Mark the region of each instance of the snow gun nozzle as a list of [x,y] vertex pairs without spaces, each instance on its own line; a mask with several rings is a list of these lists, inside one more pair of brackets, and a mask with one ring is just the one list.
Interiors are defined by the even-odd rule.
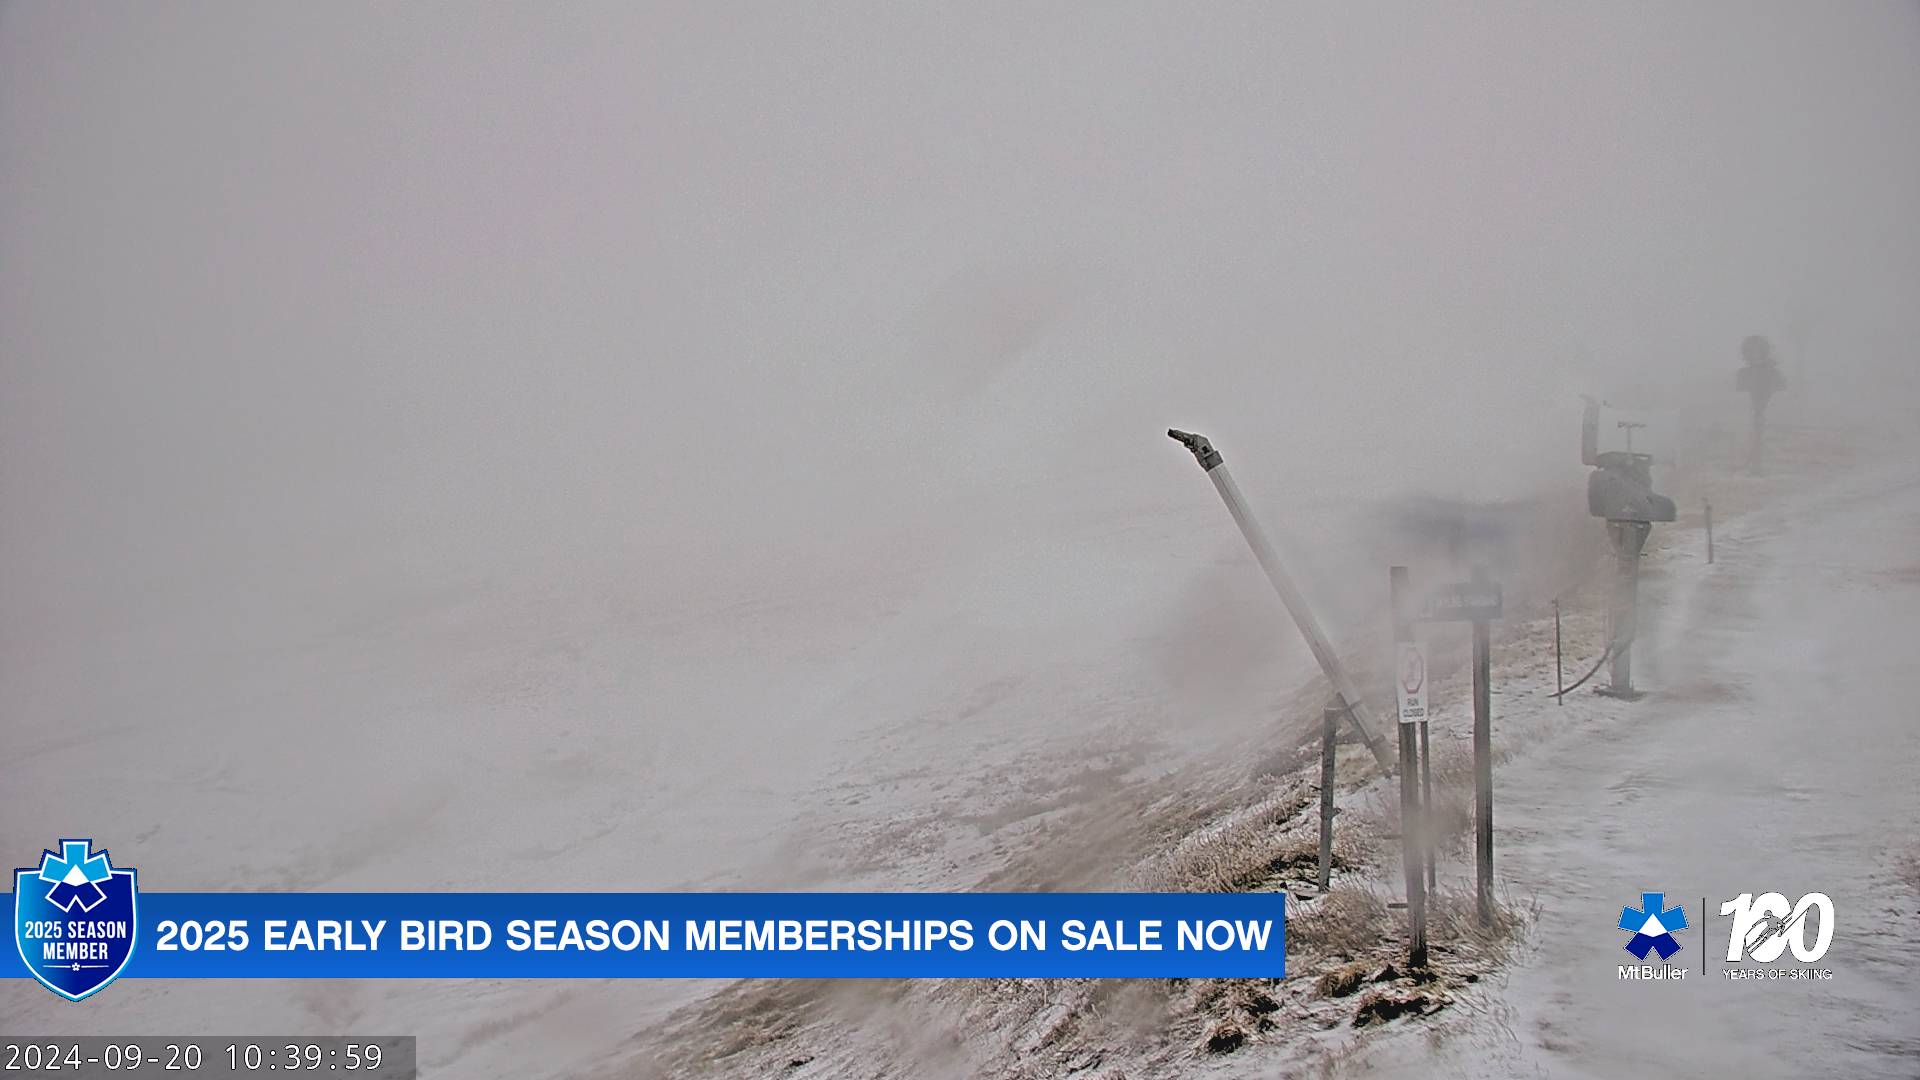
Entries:
[[1223,459],[1205,436],[1169,428],[1168,436],[1181,443],[1192,452],[1203,470],[1210,471],[1222,464]]

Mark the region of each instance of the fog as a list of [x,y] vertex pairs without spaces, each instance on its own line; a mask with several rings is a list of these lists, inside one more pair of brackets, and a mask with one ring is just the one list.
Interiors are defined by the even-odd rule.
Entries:
[[[398,758],[464,742],[459,784],[482,786],[553,732],[713,723],[747,741],[844,708],[901,723],[1034,655],[1004,708],[1062,718],[1133,660],[1164,675],[1207,604],[1269,604],[1204,575],[1245,553],[1170,425],[1208,433],[1304,559],[1337,565],[1367,506],[1408,494],[1491,501],[1578,491],[1581,394],[1736,423],[1738,341],[1768,333],[1787,359],[1782,414],[1806,424],[1911,423],[1920,310],[1920,7],[1870,3],[1555,6],[997,5],[386,5],[14,3],[0,9],[0,706],[7,742],[45,752],[70,732],[247,731],[207,776],[177,771],[148,810],[75,822],[79,804],[10,783],[2,837],[19,854],[83,826],[122,836],[162,817],[174,884],[223,884],[265,859],[284,882],[337,884],[357,855],[199,853],[223,841],[205,792],[256,771],[318,769],[351,746]],[[715,775],[665,738],[611,786]],[[632,840],[637,885],[725,872]],[[743,785],[813,782],[780,743],[737,766]],[[444,839],[499,846],[488,820],[441,821]],[[361,882],[402,888],[425,839]],[[397,812],[408,828],[469,807],[430,799]],[[694,819],[723,847],[735,826],[711,806]],[[394,819],[377,799],[353,811],[384,836]],[[621,830],[617,798],[590,813]]]
[[1911,121],[1920,20],[1911,6],[1665,6],[1602,10],[1218,7],[1203,17],[1155,6],[908,12],[889,6],[711,11],[705,5],[569,6],[554,11],[376,6],[16,4],[0,23],[0,138],[4,138],[4,564],[9,656],[136,621],[177,630],[183,607],[205,613],[212,633],[350,616],[363,593],[570,567],[653,577],[669,551],[731,576],[811,545],[842,546],[965,501],[1091,469],[1124,472],[1139,489],[1192,481],[1156,431],[1175,421],[1272,457],[1293,490],[1481,493],[1564,468],[1575,393],[1725,380],[1746,332],[1804,335],[1824,381],[1867,376],[1912,330],[1920,156]]

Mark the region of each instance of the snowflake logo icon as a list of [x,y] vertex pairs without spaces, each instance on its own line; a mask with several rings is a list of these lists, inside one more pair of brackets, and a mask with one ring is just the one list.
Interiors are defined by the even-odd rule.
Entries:
[[1637,958],[1645,961],[1648,951],[1657,951],[1661,960],[1665,961],[1682,948],[1671,932],[1686,928],[1687,923],[1683,907],[1677,904],[1670,908],[1665,907],[1664,892],[1643,892],[1640,908],[1623,907],[1618,928],[1633,935],[1624,948]]
[[70,915],[76,906],[83,912],[90,912],[108,896],[99,884],[111,878],[112,868],[106,852],[90,853],[90,841],[63,840],[64,858],[49,851],[43,852],[43,860],[38,872],[39,880],[52,886],[47,890],[47,900]]

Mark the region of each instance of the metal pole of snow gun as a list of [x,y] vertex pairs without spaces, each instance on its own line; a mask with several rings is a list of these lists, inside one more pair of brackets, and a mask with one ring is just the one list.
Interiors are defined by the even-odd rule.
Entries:
[[1305,597],[1287,573],[1277,553],[1248,506],[1222,458],[1205,436],[1171,429],[1167,435],[1185,446],[1211,479],[1270,582],[1332,686],[1346,706],[1346,713],[1386,774],[1392,775],[1396,765],[1383,740],[1371,728],[1357,691]]

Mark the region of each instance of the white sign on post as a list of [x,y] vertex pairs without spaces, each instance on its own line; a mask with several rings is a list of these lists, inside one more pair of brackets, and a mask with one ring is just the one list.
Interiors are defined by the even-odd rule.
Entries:
[[1400,724],[1425,723],[1428,718],[1427,695],[1427,658],[1423,647],[1415,642],[1399,642],[1396,668],[1396,693]]

